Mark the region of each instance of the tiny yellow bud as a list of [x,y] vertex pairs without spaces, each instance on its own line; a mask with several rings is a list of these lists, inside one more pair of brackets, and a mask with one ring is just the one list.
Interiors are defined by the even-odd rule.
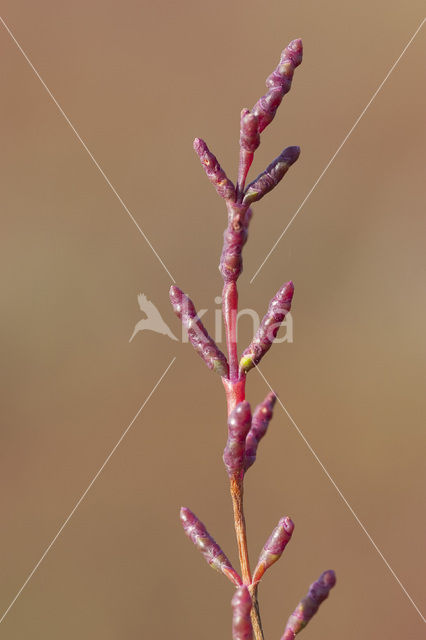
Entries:
[[241,369],[243,369],[245,373],[246,373],[253,368],[254,364],[253,363],[253,358],[251,354],[247,354],[241,358],[239,365]]

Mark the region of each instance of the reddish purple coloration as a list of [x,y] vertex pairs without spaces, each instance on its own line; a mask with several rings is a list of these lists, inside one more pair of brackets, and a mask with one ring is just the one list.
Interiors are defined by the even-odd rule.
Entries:
[[230,414],[228,420],[228,440],[223,455],[223,459],[227,472],[230,477],[243,471],[244,464],[245,444],[246,438],[251,426],[251,414],[249,402],[243,401],[238,404]]
[[[238,588],[232,600],[233,616],[233,640],[264,640],[257,597],[258,584],[267,569],[280,558],[293,533],[294,523],[287,517],[281,519],[261,551],[256,569],[251,573],[244,513],[244,474],[255,461],[260,440],[264,437],[273,413],[276,396],[271,392],[256,408],[252,418],[249,404],[245,399],[246,373],[258,363],[271,346],[286,315],[290,311],[294,290],[292,282],[284,284],[270,302],[266,313],[251,343],[239,361],[237,345],[238,291],[237,281],[243,269],[242,250],[247,240],[249,224],[252,216],[251,203],[258,201],[278,184],[289,168],[299,158],[300,150],[297,146],[288,147],[254,180],[246,187],[246,180],[256,150],[260,143],[260,134],[273,119],[283,97],[290,89],[295,68],[302,62],[302,40],[293,40],[282,52],[278,66],[266,80],[267,91],[250,110],[242,109],[240,123],[240,151],[237,183],[235,188],[203,140],[195,138],[194,146],[208,177],[221,197],[225,199],[228,216],[219,268],[224,281],[222,296],[222,312],[227,344],[228,361],[207,333],[190,299],[176,287],[171,288],[170,297],[175,312],[187,329],[190,341],[209,367],[220,373],[225,389],[228,411],[228,439],[222,458],[229,477],[235,529],[241,572],[241,577],[195,515],[189,509],[181,508],[181,520],[186,533],[211,566],[225,574]],[[294,640],[295,635],[307,624],[335,582],[334,572],[324,573],[310,588],[309,592],[289,619],[282,640]]]
[[303,598],[293,613],[289,618],[283,635],[281,640],[294,640],[296,634],[305,627],[317,611],[320,605],[328,596],[331,589],[336,584],[336,579],[334,571],[330,570],[322,573],[318,580],[311,584],[307,596]]
[[293,283],[290,281],[282,286],[269,303],[268,310],[261,323],[250,345],[243,353],[240,362],[240,369],[246,373],[260,362],[261,359],[270,348],[286,315],[290,311],[294,290]]
[[286,546],[291,539],[294,528],[294,524],[288,516],[280,519],[278,524],[267,541],[259,557],[258,563],[253,574],[253,583],[259,582],[266,570],[280,558]]
[[233,609],[232,632],[233,640],[252,640],[253,636],[253,630],[250,615],[252,605],[252,601],[247,586],[243,585],[237,589],[232,599],[231,604]]
[[198,316],[191,299],[176,286],[171,286],[169,293],[171,304],[176,315],[181,319],[182,323],[187,330],[189,340],[194,348],[210,369],[214,370],[222,376],[228,377],[228,364],[225,356],[220,350],[212,338],[210,337]]
[[240,144],[241,149],[253,153],[258,147],[260,143],[260,137],[258,129],[258,118],[247,109],[243,109],[241,113]]
[[246,189],[243,199],[243,204],[249,205],[256,201],[260,200],[263,196],[274,188],[282,179],[290,167],[298,158],[300,154],[300,149],[297,145],[286,148]]
[[240,136],[240,157],[238,179],[238,190],[242,192],[244,188],[245,181],[249,170],[253,160],[254,152],[258,147],[260,143],[260,136],[258,126],[258,118],[247,109],[243,109],[241,113]]
[[236,586],[241,585],[242,581],[240,577],[231,564],[229,560],[219,546],[210,535],[203,524],[189,508],[182,507],[180,513],[180,517],[184,530],[186,534],[202,554],[210,566],[227,576]]
[[256,459],[257,450],[259,442],[265,435],[270,421],[273,415],[273,408],[276,401],[276,393],[270,392],[266,397],[263,402],[256,407],[253,413],[251,427],[246,439],[245,448],[244,468],[246,472],[254,463]]
[[214,154],[209,150],[206,143],[201,138],[195,138],[193,145],[194,149],[199,157],[205,171],[210,181],[213,185],[220,196],[225,199],[235,199],[235,189],[233,184],[227,177]]
[[242,271],[242,249],[247,240],[247,234],[248,226],[252,213],[248,206],[234,203],[228,202],[228,226],[224,233],[224,242],[219,267],[222,276],[225,283],[232,282],[236,282]]
[[295,67],[301,64],[303,52],[302,42],[299,38],[291,42],[282,52],[278,66],[266,80],[266,85],[268,89],[267,93],[259,99],[252,109],[252,113],[258,116],[259,122],[259,132],[261,133],[265,128],[272,121],[284,95],[290,90]]

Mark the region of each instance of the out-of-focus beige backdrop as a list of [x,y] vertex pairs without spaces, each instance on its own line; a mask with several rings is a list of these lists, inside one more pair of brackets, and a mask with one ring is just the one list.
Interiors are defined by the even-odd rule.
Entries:
[[[264,133],[254,166],[254,176],[288,144],[300,144],[303,155],[277,190],[256,206],[240,286],[241,304],[262,314],[272,294],[287,278],[295,280],[294,343],[275,345],[262,364],[263,372],[419,608],[424,611],[424,534],[425,302],[424,129],[425,96],[422,75],[426,33],[422,29],[251,286],[250,279],[423,19],[422,1],[376,0],[365,2],[270,1],[72,2],[4,0],[0,13],[178,283],[206,313],[206,325],[213,327],[221,285],[217,265],[226,213],[192,151],[192,138],[204,136],[229,172],[235,176],[240,109],[255,103],[284,46],[296,36],[304,40],[305,58],[273,124]],[[230,637],[230,584],[210,570],[182,533],[177,512],[182,503],[194,510],[237,564],[226,478],[221,459],[226,433],[222,384],[186,345],[152,332],[139,333],[130,344],[129,337],[141,317],[136,294],[146,293],[175,334],[181,329],[168,304],[169,277],[76,138],[6,30],[0,26],[2,223],[1,246],[2,400],[0,486],[2,510],[0,604],[4,612],[173,357],[174,364],[1,624],[2,639],[116,640]],[[247,480],[247,518],[252,562],[280,516],[290,514],[297,525],[292,543],[261,586],[260,601],[267,640],[280,637],[288,615],[322,569],[335,568],[339,584],[303,637],[334,640],[420,638],[424,623],[280,407]],[[250,373],[247,398],[258,403],[268,390],[258,373]],[[239,327],[242,348],[252,336],[248,317]]]

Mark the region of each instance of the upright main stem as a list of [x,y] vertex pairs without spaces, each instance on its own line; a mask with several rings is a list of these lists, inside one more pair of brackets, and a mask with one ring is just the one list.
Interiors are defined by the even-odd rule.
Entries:
[[237,333],[238,292],[236,282],[232,281],[225,283],[222,294],[222,301],[223,317],[225,326],[228,354],[229,378],[232,382],[238,380],[238,370]]
[[252,603],[251,618],[253,629],[256,640],[264,640],[263,630],[260,615],[258,600],[257,595],[257,584],[256,586],[248,588],[252,598]]
[[234,517],[234,523],[238,547],[241,570],[243,582],[247,586],[251,584],[251,574],[249,562],[248,550],[245,521],[243,505],[243,497],[244,491],[242,474],[238,472],[231,477],[230,484],[230,489],[233,507]]
[[[228,351],[229,379],[222,378],[225,389],[227,401],[228,417],[237,404],[245,400],[245,374],[239,379],[236,333],[236,322],[238,307],[238,294],[235,282],[225,283],[223,291],[223,311]],[[249,559],[243,501],[244,489],[243,479],[245,475],[236,472],[230,479],[230,491],[233,505],[234,523],[243,583],[249,587],[252,582]],[[250,588],[253,604],[251,612],[251,617],[255,640],[264,640],[257,598],[257,590]]]

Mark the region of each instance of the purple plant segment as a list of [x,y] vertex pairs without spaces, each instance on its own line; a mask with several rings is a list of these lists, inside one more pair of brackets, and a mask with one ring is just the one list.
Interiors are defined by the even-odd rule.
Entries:
[[256,459],[258,445],[260,441],[266,433],[270,421],[273,415],[273,410],[276,400],[276,394],[270,391],[263,402],[256,407],[253,413],[251,427],[246,439],[245,447],[244,468],[246,471],[252,466]]
[[228,439],[223,455],[223,459],[229,478],[235,474],[243,471],[244,465],[245,441],[251,425],[251,416],[250,405],[246,400],[237,404],[235,408],[230,414],[228,420]]
[[239,575],[232,566],[229,560],[219,546],[206,530],[205,526],[195,515],[189,508],[182,507],[180,513],[180,517],[182,525],[186,534],[202,554],[211,567],[227,576],[236,586],[242,585],[242,581]]
[[[243,353],[239,362],[237,344],[238,294],[237,280],[243,269],[242,250],[247,240],[249,224],[252,216],[251,204],[258,201],[277,185],[300,154],[299,146],[287,147],[265,170],[246,186],[247,177],[263,130],[273,119],[284,96],[290,89],[295,69],[302,61],[302,40],[293,40],[282,52],[278,65],[266,80],[267,91],[250,110],[242,109],[240,121],[240,143],[238,176],[235,186],[228,178],[214,155],[203,140],[196,138],[193,144],[206,173],[219,195],[225,199],[228,216],[219,268],[224,281],[222,296],[222,313],[228,353],[228,360],[209,336],[196,312],[192,301],[177,287],[171,287],[170,297],[175,312],[187,329],[190,341],[209,367],[219,372],[224,384],[228,410],[228,439],[222,457],[229,477],[235,529],[241,572],[241,576],[234,570],[226,556],[207,531],[203,523],[188,509],[182,508],[181,519],[186,534],[201,552],[209,564],[226,575],[238,589],[232,599],[233,617],[233,640],[264,640],[257,597],[257,587],[266,570],[279,559],[292,536],[294,525],[289,517],[281,518],[261,551],[257,565],[252,575],[250,568],[243,500],[245,472],[252,466],[256,458],[259,442],[265,435],[272,417],[276,396],[270,392],[251,416],[250,405],[245,400],[246,373],[258,364],[271,346],[286,315],[290,311],[294,290],[292,281],[284,284],[269,303],[267,312],[247,349]],[[309,592],[289,619],[282,640],[294,640],[295,636],[309,621],[335,582],[334,572],[325,572],[310,588]]]
[[279,520],[278,524],[273,531],[263,548],[259,557],[258,563],[253,574],[253,583],[259,582],[266,570],[280,558],[286,546],[291,539],[294,528],[294,524],[289,517],[284,517]]
[[232,634],[233,640],[253,640],[253,630],[250,615],[252,604],[252,600],[247,586],[243,585],[237,589],[232,599],[231,603],[233,611],[232,630]]
[[250,112],[248,109],[243,109],[241,113],[240,130],[240,156],[238,182],[238,188],[242,190],[249,170],[253,160],[254,152],[260,144],[260,136],[258,128],[258,117]]
[[191,299],[176,286],[171,286],[169,293],[170,299],[174,312],[181,320],[183,325],[187,330],[189,340],[196,351],[204,361],[208,367],[218,373],[223,377],[228,377],[228,365],[226,357],[220,350],[212,338],[210,337],[198,316]]
[[295,287],[291,281],[283,285],[269,303],[268,310],[261,322],[251,343],[243,352],[240,362],[240,368],[246,373],[260,362],[262,358],[271,346],[286,315],[290,310]]
[[253,153],[258,147],[260,143],[260,135],[258,129],[258,117],[253,114],[247,109],[243,109],[241,113],[240,136],[240,147],[246,151]]
[[225,199],[235,199],[235,188],[232,182],[229,180],[214,154],[209,150],[207,145],[201,138],[195,138],[193,145],[194,149],[199,157],[205,171],[210,181],[213,185],[220,196]]
[[267,93],[259,99],[252,109],[252,113],[258,117],[259,121],[259,132],[261,133],[265,128],[272,121],[284,95],[290,90],[293,76],[295,68],[301,63],[303,54],[302,40],[296,39],[291,42],[281,53],[279,64],[266,81],[266,85],[268,89]]
[[310,585],[309,591],[306,597],[302,599],[298,606],[289,618],[283,635],[281,640],[294,640],[296,634],[305,627],[317,611],[320,605],[328,596],[331,589],[336,583],[335,571],[329,570],[322,573],[318,580]]
[[285,148],[282,153],[248,186],[243,198],[243,204],[249,205],[256,201],[260,200],[263,196],[274,188],[281,180],[287,172],[291,165],[296,162],[300,154],[300,147],[295,146]]
[[238,204],[228,201],[228,225],[224,233],[224,240],[222,252],[220,260],[219,268],[225,283],[230,282],[236,282],[242,271],[242,249],[247,240],[248,230],[248,225],[251,218],[252,212],[247,205]]
[[230,226],[228,226],[224,233],[224,237],[223,248],[219,265],[219,269],[225,282],[235,282],[238,278],[242,271],[242,249],[247,239],[247,230],[243,228],[236,230]]

